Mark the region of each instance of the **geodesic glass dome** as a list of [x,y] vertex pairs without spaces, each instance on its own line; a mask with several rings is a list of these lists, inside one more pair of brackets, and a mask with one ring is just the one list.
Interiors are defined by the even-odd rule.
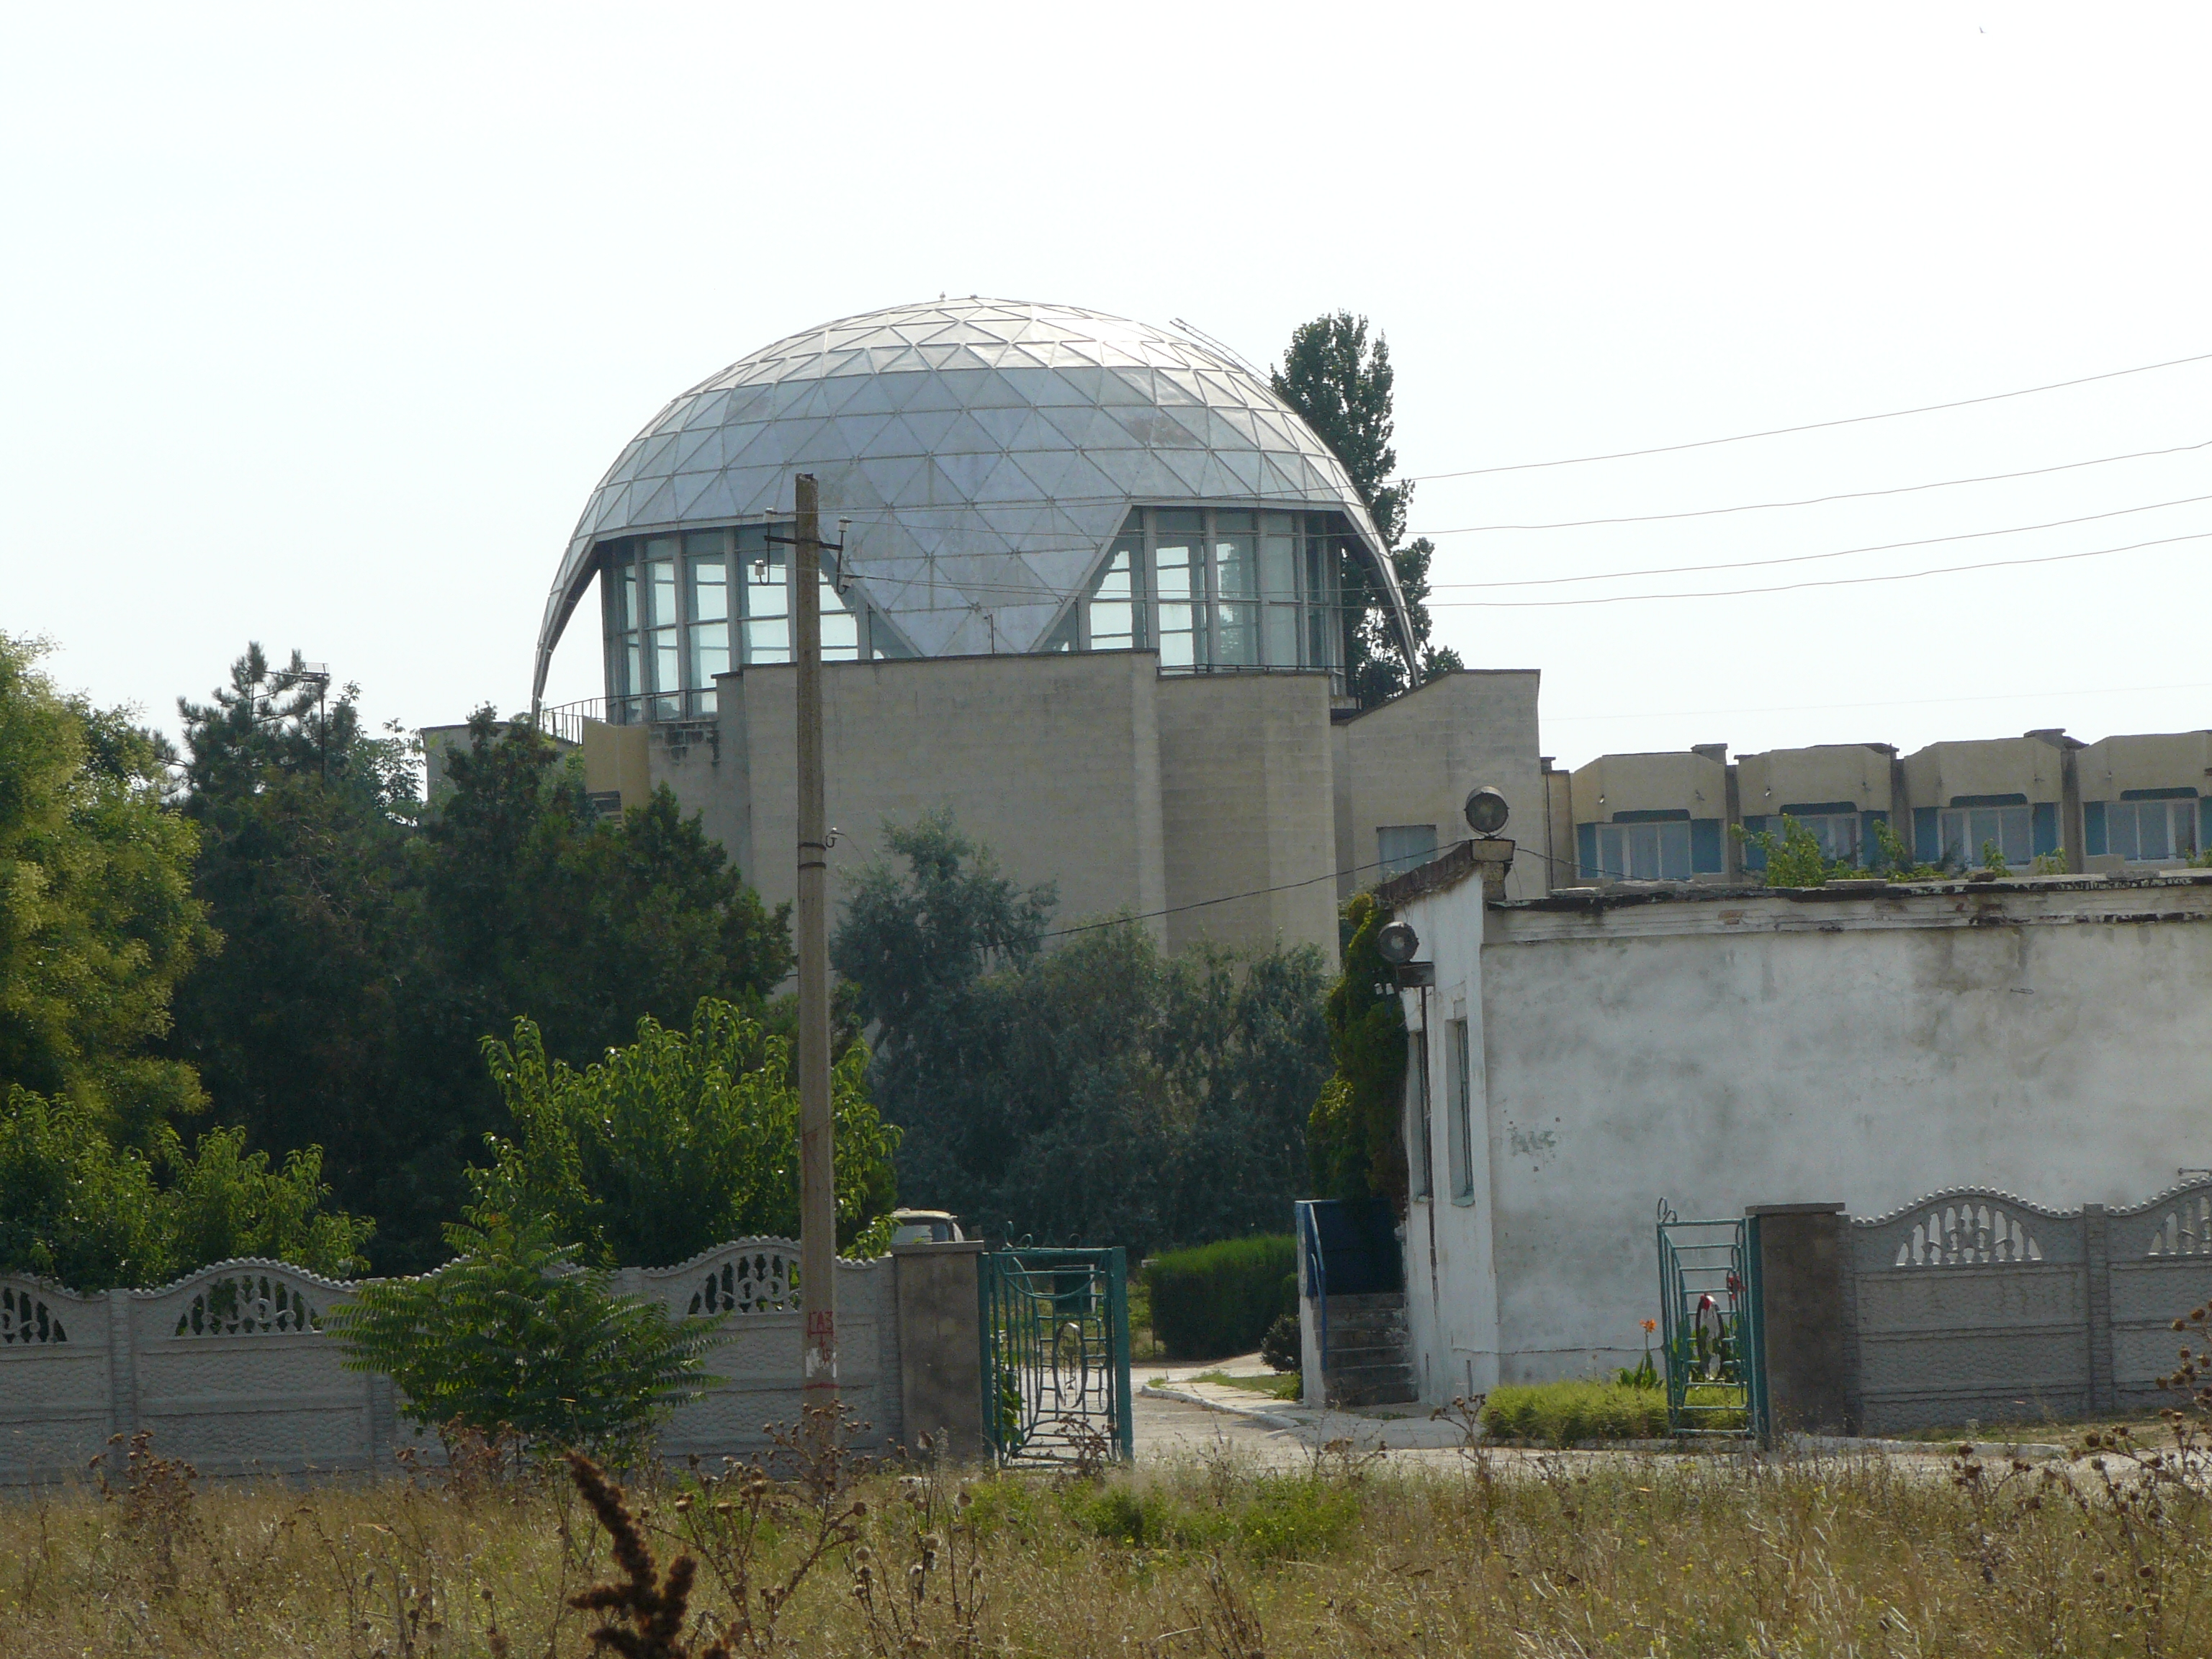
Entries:
[[1351,557],[1380,580],[1407,653],[1411,633],[1388,557],[1340,463],[1261,379],[1218,349],[1177,333],[1075,307],[973,298],[890,308],[828,324],[755,352],[671,402],[623,450],[586,503],[549,599],[538,648],[532,695],[542,694],[551,653],[583,592],[599,576],[611,719],[672,719],[711,711],[714,673],[789,657],[790,577],[783,548],[796,473],[817,476],[825,537],[844,547],[824,559],[824,653],[830,659],[1111,649],[1157,649],[1164,672],[1341,669],[1340,568]]

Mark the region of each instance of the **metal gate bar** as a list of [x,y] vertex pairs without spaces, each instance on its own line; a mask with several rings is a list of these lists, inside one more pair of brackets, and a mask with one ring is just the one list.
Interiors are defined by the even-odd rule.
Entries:
[[1006,1465],[1052,1466],[1114,1457],[1128,1462],[1133,1451],[1125,1254],[1119,1247],[1091,1249],[1006,1249],[983,1254],[980,1266],[981,1364],[985,1433],[995,1461]]
[[1658,1206],[1657,1237],[1664,1356],[1670,1433],[1691,1437],[1760,1435],[1764,1432],[1765,1405],[1754,1220],[1747,1218],[1683,1220],[1663,1199]]

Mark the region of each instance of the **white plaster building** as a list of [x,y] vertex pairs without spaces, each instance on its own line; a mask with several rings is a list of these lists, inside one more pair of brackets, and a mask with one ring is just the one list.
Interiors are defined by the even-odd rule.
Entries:
[[1431,1402],[1505,1382],[1583,1376],[1636,1360],[1658,1299],[1654,1209],[1665,1198],[1684,1216],[1741,1216],[1747,1206],[1831,1201],[1873,1217],[1948,1187],[1992,1188],[2047,1206],[2130,1204],[2172,1183],[2178,1169],[2212,1167],[2212,870],[1781,890],[1687,884],[1563,892],[1535,900],[1486,902],[1468,847],[1385,885],[1382,898],[1417,932],[1434,987],[1401,993],[1413,1042],[1407,1121],[1413,1193],[1405,1231],[1407,1317],[1417,1382]]

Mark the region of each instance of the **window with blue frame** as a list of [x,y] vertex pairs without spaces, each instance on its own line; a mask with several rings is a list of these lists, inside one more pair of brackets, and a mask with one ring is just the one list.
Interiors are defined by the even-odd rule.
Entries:
[[2130,862],[2167,862],[2195,857],[2200,845],[2199,800],[2193,788],[2125,791],[2119,800],[2083,803],[2085,852],[2093,856],[2115,854]]

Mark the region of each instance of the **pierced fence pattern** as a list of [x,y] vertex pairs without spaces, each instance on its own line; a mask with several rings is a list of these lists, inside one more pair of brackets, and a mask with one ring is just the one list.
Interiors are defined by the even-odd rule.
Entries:
[[[0,1278],[0,1486],[76,1477],[112,1435],[152,1430],[157,1448],[211,1474],[387,1469],[403,1445],[435,1459],[438,1448],[400,1419],[391,1379],[344,1369],[343,1347],[326,1329],[328,1314],[352,1300],[356,1286],[322,1279],[287,1263],[240,1261],[212,1265],[159,1290],[117,1290],[88,1297],[36,1280]],[[659,1303],[672,1316],[704,1313],[725,1317],[705,1370],[721,1381],[673,1413],[659,1441],[665,1456],[748,1455],[762,1447],[763,1423],[796,1420],[800,1405],[800,1330],[794,1241],[749,1238],[667,1268],[622,1270],[616,1289]],[[900,1362],[893,1264],[887,1260],[837,1267],[842,1385],[853,1409],[885,1441],[901,1434]]]
[[1848,1221],[1844,1318],[1852,1414],[1863,1432],[2057,1419],[2154,1407],[2162,1402],[2155,1380],[2174,1363],[2170,1322],[2205,1299],[2205,1256],[2212,1254],[2212,1182],[2198,1182],[2125,1209],[2049,1210],[1993,1189],[1960,1190],[1933,1194],[1888,1217]]
[[173,1334],[177,1336],[234,1336],[320,1331],[320,1313],[309,1305],[297,1286],[264,1273],[222,1277],[204,1285],[179,1314]]
[[1989,1204],[1960,1203],[1930,1210],[1923,1219],[1914,1222],[1910,1239],[1900,1241],[1893,1266],[1960,1266],[2041,1261],[2041,1249],[2017,1217]]
[[29,1289],[9,1285],[0,1285],[0,1346],[60,1343],[68,1341],[65,1328],[44,1299]]
[[2192,1200],[2168,1211],[2161,1224],[2152,1232],[2147,1255],[2151,1257],[2212,1255],[2212,1194],[2199,1194]]
[[799,1262],[781,1246],[751,1249],[752,1240],[737,1247],[744,1252],[708,1273],[686,1307],[687,1316],[787,1310],[798,1307]]

